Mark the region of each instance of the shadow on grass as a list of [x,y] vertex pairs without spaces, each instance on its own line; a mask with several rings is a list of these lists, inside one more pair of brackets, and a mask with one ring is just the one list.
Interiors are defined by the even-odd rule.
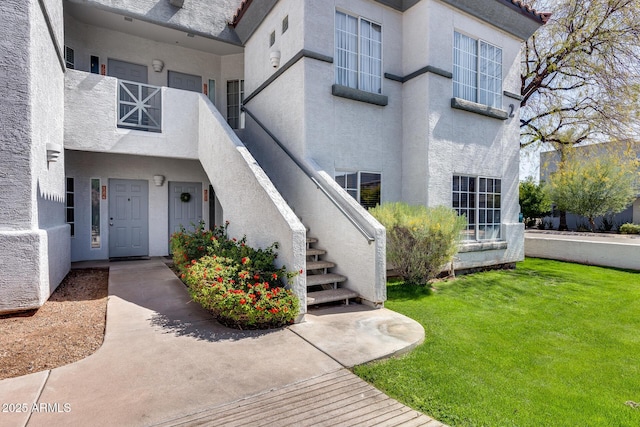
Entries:
[[395,280],[391,280],[387,286],[388,299],[399,301],[417,300],[431,296],[433,292],[430,285],[426,284],[416,284]]

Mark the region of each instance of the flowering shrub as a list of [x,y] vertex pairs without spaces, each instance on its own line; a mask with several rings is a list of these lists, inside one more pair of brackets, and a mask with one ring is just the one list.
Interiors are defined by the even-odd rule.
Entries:
[[277,243],[265,249],[255,249],[246,245],[246,236],[239,240],[227,236],[228,221],[224,226],[219,226],[211,230],[205,230],[202,223],[192,232],[181,231],[172,235],[171,242],[174,264],[178,269],[181,278],[188,286],[192,299],[214,314],[219,321],[228,326],[243,329],[261,329],[281,326],[293,322],[299,311],[298,298],[289,290],[281,287],[283,278],[289,280],[298,273],[287,272],[285,267],[277,269],[274,265]]

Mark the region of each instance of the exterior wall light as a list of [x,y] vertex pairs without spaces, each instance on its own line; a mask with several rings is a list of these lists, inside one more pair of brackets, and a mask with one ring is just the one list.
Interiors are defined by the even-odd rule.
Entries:
[[272,51],[270,54],[270,62],[273,68],[278,68],[278,67],[280,63],[281,56],[281,52],[279,51]]
[[154,175],[153,179],[156,186],[162,186],[165,180],[165,176],[161,175]]
[[161,72],[164,66],[163,60],[155,59],[153,60],[152,61],[152,68],[153,68],[155,72]]
[[47,157],[47,161],[50,162],[57,162],[57,161],[62,150],[62,146],[59,144],[51,143],[47,143],[46,145]]

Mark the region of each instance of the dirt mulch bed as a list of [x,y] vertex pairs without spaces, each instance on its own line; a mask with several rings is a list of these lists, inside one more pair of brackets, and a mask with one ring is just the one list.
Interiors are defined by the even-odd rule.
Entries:
[[71,271],[45,304],[40,309],[24,313],[4,315],[0,317],[0,379],[15,377],[54,368],[78,361],[94,353],[102,344],[104,337],[108,289],[108,269],[85,269]]

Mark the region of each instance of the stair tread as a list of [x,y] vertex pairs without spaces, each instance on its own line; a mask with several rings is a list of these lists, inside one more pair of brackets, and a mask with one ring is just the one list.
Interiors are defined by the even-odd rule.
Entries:
[[335,264],[331,262],[327,261],[307,261],[306,263],[306,267],[307,271],[310,270],[329,268],[335,267]]
[[358,293],[349,289],[343,288],[338,288],[340,289],[317,291],[315,292],[309,292],[307,295],[307,304],[319,304],[343,300],[358,297]]
[[315,243],[319,241],[315,238],[311,237],[307,237],[306,240],[307,243]]
[[347,277],[337,274],[330,273],[332,274],[327,274],[307,275],[307,286],[311,286],[325,284],[341,282],[346,281]]
[[316,255],[322,255],[326,254],[326,251],[321,249],[312,248],[308,248],[310,249],[307,249],[306,254],[307,256]]

